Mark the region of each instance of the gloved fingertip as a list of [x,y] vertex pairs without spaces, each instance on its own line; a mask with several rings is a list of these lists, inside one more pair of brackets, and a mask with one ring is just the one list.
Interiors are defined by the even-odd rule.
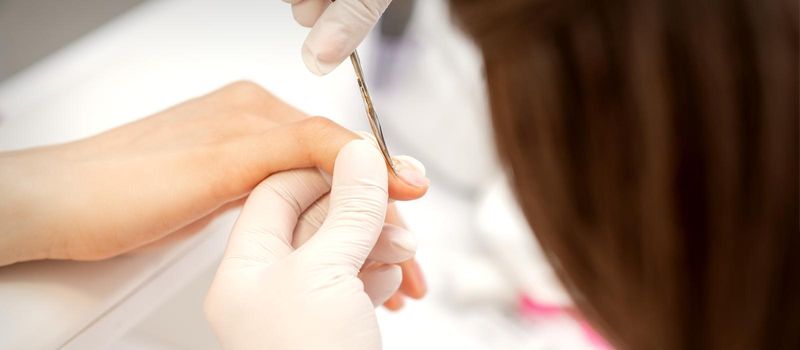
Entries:
[[[388,171],[380,151],[372,145],[369,141],[361,139],[355,139],[350,141],[342,147],[335,160],[333,182],[334,187],[341,181],[348,178],[348,181],[363,184],[366,182],[370,184],[376,184],[385,191],[387,186],[386,179]],[[380,183],[374,182],[380,179]]]
[[411,232],[401,227],[390,224],[384,224],[383,228],[376,244],[369,256],[370,259],[384,263],[400,263],[414,258],[417,248],[417,243],[415,235]]
[[302,58],[305,65],[309,71],[316,75],[321,76],[328,74],[332,71],[338,66],[341,61],[334,62],[326,61],[321,61],[319,58],[309,46],[308,44],[304,44],[302,50]]
[[377,307],[382,304],[392,296],[398,289],[402,280],[402,272],[399,266],[392,264],[387,264],[374,269],[363,272],[358,276],[364,284],[364,291],[371,299],[373,306]]
[[312,0],[308,1],[298,0],[291,0],[288,2],[292,3],[292,13],[294,18],[302,27],[312,28],[318,19],[329,5],[331,1],[325,0]]
[[416,252],[417,246],[417,242],[412,236],[408,235],[398,235],[392,237],[390,243],[392,246],[400,250],[405,254],[409,255],[413,257]]

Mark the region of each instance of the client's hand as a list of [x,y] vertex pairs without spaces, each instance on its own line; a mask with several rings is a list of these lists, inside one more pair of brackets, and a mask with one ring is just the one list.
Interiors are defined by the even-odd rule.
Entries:
[[[387,171],[378,150],[367,141],[355,140],[343,147],[336,160],[329,201],[319,200],[329,189],[328,180],[315,169],[295,170],[274,175],[261,183],[250,195],[232,233],[224,256],[205,302],[206,315],[226,349],[377,349],[382,345],[373,306],[378,305],[397,289],[400,283],[401,271],[394,263],[410,259],[414,253],[414,240],[406,231],[383,223],[387,207]],[[329,207],[322,223],[314,213],[316,207]],[[365,264],[368,258],[378,263]]]
[[[272,173],[288,169],[316,167],[330,172],[339,149],[357,135],[323,118],[310,118],[250,82],[234,83],[210,94],[184,103],[149,117],[87,139],[65,144],[0,154],[0,265],[35,259],[97,260],[117,255],[158,239],[204,217],[225,204],[243,197],[261,181]],[[415,181],[413,172],[406,172],[409,182],[393,177],[389,181],[389,195],[395,199],[406,200],[420,197],[427,189],[425,182]]]

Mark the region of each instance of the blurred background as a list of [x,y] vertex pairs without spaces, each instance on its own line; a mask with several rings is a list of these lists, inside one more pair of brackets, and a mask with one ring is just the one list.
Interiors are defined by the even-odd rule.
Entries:
[[[419,256],[431,293],[422,301],[409,301],[401,312],[378,311],[386,349],[596,349],[605,347],[571,310],[570,303],[546,263],[513,200],[495,158],[479,56],[449,19],[445,0],[394,0],[381,22],[360,49],[370,87],[392,153],[411,155],[425,163],[433,187],[424,199],[397,205],[419,240]],[[368,130],[352,69],[346,63],[325,78],[307,73],[300,58],[300,47],[307,31],[293,22],[288,4],[275,0],[0,0],[0,151],[74,140],[135,120],[238,79],[252,80],[310,114],[326,116],[349,128]],[[219,345],[202,315],[202,302],[236,213],[227,213],[187,240],[97,263],[43,262],[20,264],[0,269],[0,348],[219,349]]]

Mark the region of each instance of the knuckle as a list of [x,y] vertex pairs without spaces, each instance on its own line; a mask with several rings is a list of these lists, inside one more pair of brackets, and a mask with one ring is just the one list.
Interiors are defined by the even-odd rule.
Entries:
[[314,137],[321,137],[329,134],[341,127],[337,124],[331,120],[327,118],[319,116],[315,116],[304,119],[301,123],[305,132]]
[[268,91],[259,85],[251,81],[246,80],[242,80],[230,84],[221,89],[226,93],[227,97],[239,102],[245,102],[243,103],[261,101],[274,97]]
[[323,157],[331,149],[327,147],[335,144],[341,140],[343,136],[348,134],[349,131],[331,120],[324,117],[316,116],[301,120],[297,126],[294,137],[299,140],[305,145],[306,156],[310,162],[317,163],[321,161],[320,157]]
[[312,142],[316,142],[325,141],[334,143],[346,140],[359,138],[356,134],[335,122],[327,118],[319,116],[314,116],[303,119],[299,123],[299,128],[298,132],[302,134],[296,136],[305,138]]

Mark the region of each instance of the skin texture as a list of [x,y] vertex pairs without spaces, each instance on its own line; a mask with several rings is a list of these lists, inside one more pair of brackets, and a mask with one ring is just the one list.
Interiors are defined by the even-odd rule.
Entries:
[[[112,257],[161,239],[187,225],[202,219],[221,207],[244,197],[261,181],[273,173],[289,169],[316,167],[331,173],[339,148],[359,136],[326,119],[307,115],[281,101],[257,85],[249,82],[238,82],[140,120],[79,141],[0,154],[0,188],[4,197],[0,206],[0,266],[23,261],[43,259],[98,260]],[[413,186],[398,178],[389,178],[389,197],[399,200],[409,200],[421,197],[428,188]],[[424,291],[416,290],[410,295],[421,295]]]

